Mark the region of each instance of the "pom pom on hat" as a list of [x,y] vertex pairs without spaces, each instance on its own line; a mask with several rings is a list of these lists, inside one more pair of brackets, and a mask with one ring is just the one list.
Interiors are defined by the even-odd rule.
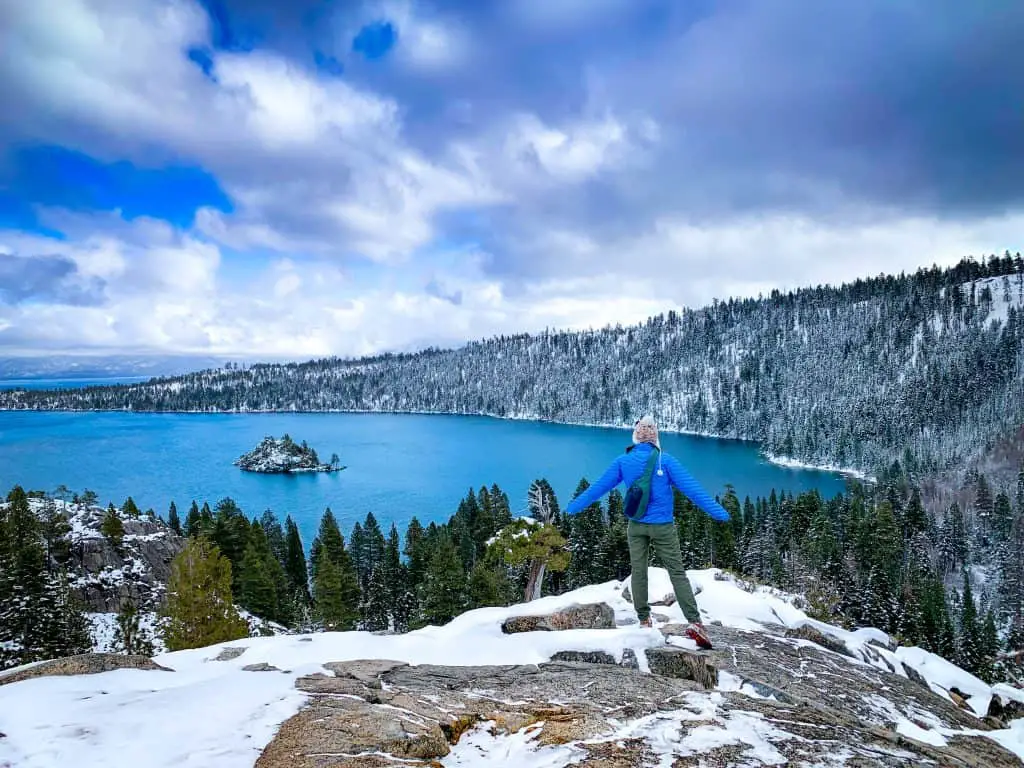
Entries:
[[647,415],[638,420],[635,425],[632,438],[634,444],[647,443],[654,445],[660,449],[659,435],[656,423],[652,416]]

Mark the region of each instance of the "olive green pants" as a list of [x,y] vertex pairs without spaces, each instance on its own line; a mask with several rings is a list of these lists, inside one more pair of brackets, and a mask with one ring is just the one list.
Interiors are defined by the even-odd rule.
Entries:
[[629,521],[627,533],[631,567],[631,590],[634,606],[641,621],[650,617],[648,587],[648,566],[652,547],[663,567],[668,571],[676,598],[686,619],[691,622],[701,622],[700,615],[692,589],[684,570],[676,526],[674,523],[648,524]]

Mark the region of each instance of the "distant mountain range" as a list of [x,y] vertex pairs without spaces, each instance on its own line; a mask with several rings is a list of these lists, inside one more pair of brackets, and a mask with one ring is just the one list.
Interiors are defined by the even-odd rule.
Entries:
[[0,358],[0,379],[66,379],[89,378],[148,377],[178,375],[192,371],[223,366],[227,358],[207,356],[154,355],[141,354],[101,356],[58,355],[32,357]]

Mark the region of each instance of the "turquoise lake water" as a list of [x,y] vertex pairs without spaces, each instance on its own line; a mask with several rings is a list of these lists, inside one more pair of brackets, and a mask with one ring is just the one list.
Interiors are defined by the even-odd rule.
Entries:
[[[192,500],[214,502],[229,495],[251,516],[272,508],[282,520],[291,513],[308,548],[324,508],[330,505],[347,535],[353,523],[372,511],[386,530],[394,520],[402,534],[414,514],[424,523],[447,520],[469,489],[496,483],[509,494],[513,511],[525,513],[527,489],[534,478],[547,478],[564,507],[582,476],[593,481],[629,442],[629,431],[477,417],[373,414],[262,414],[228,415],[37,412],[0,412],[0,489],[5,493],[16,484],[50,492],[62,483],[75,491],[93,489],[104,505],[110,500],[119,505],[130,494],[142,509],[151,507],[164,517],[172,499],[183,516]],[[817,488],[828,497],[844,489],[845,480],[835,473],[778,467],[763,460],[755,443],[663,434],[662,448],[678,457],[709,491],[720,494],[730,482],[741,497],[766,495],[773,489],[797,492]],[[280,436],[287,432],[297,441],[305,440],[325,459],[336,452],[347,469],[335,474],[262,475],[243,472],[231,463],[267,435]]]

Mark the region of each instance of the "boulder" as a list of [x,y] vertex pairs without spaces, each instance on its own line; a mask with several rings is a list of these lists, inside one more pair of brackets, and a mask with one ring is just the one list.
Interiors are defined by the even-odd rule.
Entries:
[[927,690],[931,690],[931,689],[927,681],[916,669],[905,663],[901,662],[902,669],[909,679]]
[[649,649],[646,652],[647,661],[652,674],[692,681],[706,689],[714,688],[718,682],[718,669],[710,663],[708,658],[703,654],[676,647],[659,648]]
[[0,686],[11,684],[38,677],[95,674],[122,669],[174,671],[157,663],[147,656],[106,653],[89,653],[30,664],[0,672]]
[[805,640],[816,644],[829,650],[852,658],[853,656],[849,649],[843,641],[838,638],[827,635],[814,627],[806,624],[799,627],[786,630],[784,636],[788,638],[793,638]]
[[548,615],[530,615],[510,617],[502,623],[502,633],[513,634],[536,631],[558,631],[574,629],[612,629],[616,627],[614,612],[610,606],[604,603],[595,603],[572,606]]
[[1024,717],[1024,703],[1014,698],[994,692],[990,702],[987,716],[995,718],[1005,723],[1018,718]]
[[213,660],[216,661],[229,661],[237,658],[244,654],[247,649],[244,647],[232,647],[224,647]]
[[611,654],[601,651],[559,651],[551,657],[551,661],[574,662],[592,664],[601,664],[612,665],[617,663]]

